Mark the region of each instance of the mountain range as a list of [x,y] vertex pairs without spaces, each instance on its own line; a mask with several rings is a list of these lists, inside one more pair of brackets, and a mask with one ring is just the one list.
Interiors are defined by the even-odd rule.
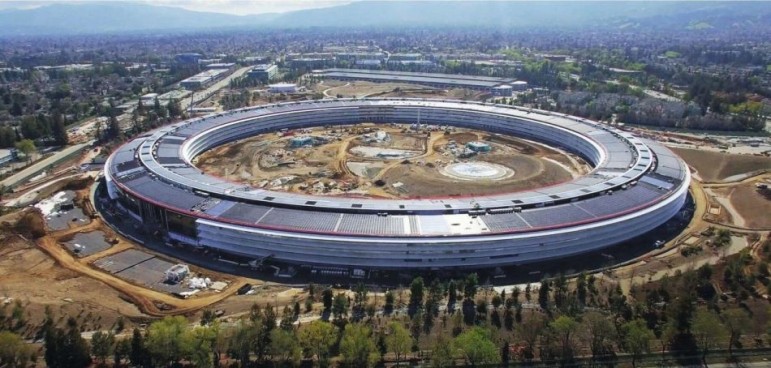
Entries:
[[302,10],[290,12],[240,16],[220,13],[190,11],[185,9],[130,2],[104,2],[58,3],[31,9],[9,9],[0,11],[0,36],[87,34],[172,31],[198,31],[220,29],[237,29],[327,27],[493,27],[507,29],[540,28],[587,28],[607,29],[637,27],[641,28],[684,29],[769,27],[771,16],[771,2],[655,2],[632,1],[615,2],[573,1],[483,1],[358,1],[333,7]]

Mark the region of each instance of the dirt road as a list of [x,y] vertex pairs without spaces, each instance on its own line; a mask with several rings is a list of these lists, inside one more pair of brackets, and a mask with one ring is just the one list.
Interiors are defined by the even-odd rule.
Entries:
[[[110,274],[96,269],[90,263],[91,261],[132,247],[129,242],[124,240],[118,245],[105,252],[80,259],[74,257],[58,243],[57,239],[74,233],[91,231],[103,228],[100,219],[96,219],[89,224],[81,227],[58,231],[37,240],[38,247],[53,258],[60,266],[99,281],[122,293],[135,303],[142,312],[151,316],[159,316],[185,314],[190,313],[219,302],[236,293],[239,287],[243,286],[246,282],[244,278],[236,278],[226,289],[219,293],[188,299],[180,299],[168,294],[159,292],[134,284]],[[169,308],[161,308],[160,304],[165,304]]]
[[[410,160],[414,161],[427,158],[434,154],[434,143],[444,136],[441,134],[434,134],[432,133],[426,143],[426,149],[424,153],[410,158]],[[388,171],[393,168],[400,165],[402,161],[397,160],[387,165],[381,170],[378,173],[372,180],[375,181],[383,178]]]

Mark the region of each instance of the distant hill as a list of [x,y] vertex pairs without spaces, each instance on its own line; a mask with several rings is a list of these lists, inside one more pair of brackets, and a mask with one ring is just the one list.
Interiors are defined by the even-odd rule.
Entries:
[[737,28],[768,27],[771,16],[771,4],[766,2],[650,2],[632,1],[610,2],[567,2],[435,1],[358,1],[352,3],[333,7],[295,11],[287,13],[240,16],[217,13],[197,12],[176,8],[126,2],[54,4],[33,9],[0,11],[0,36],[18,35],[109,33],[175,30],[198,30],[236,28],[371,27],[444,27],[561,28],[578,28],[589,27],[601,29],[642,29],[646,28],[691,30]]
[[304,26],[401,26],[433,26],[531,28],[573,28],[577,27],[616,28],[629,25],[685,29],[691,24],[707,23],[715,27],[728,27],[740,25],[770,25],[771,2],[726,2],[602,1],[396,1],[360,1],[337,7],[303,10],[279,15],[271,21],[273,26],[299,27]]
[[156,6],[129,2],[95,3],[87,3],[56,4],[30,9],[11,9],[0,11],[0,36],[11,35],[30,35],[116,33],[171,30],[201,30],[251,26],[268,21],[276,15],[270,14],[255,16],[241,16],[217,13],[191,11],[179,8]]

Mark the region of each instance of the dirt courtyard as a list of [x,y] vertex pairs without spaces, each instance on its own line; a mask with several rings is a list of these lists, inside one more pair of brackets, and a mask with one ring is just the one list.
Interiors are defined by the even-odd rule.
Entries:
[[[449,127],[428,126],[418,127],[401,124],[381,124],[365,123],[352,126],[330,126],[263,134],[217,147],[198,156],[193,162],[205,172],[236,182],[271,190],[317,195],[350,196],[388,198],[405,198],[478,195],[518,191],[565,182],[588,171],[588,165],[579,158],[537,143],[514,137],[494,135],[481,131]],[[493,178],[480,177],[460,181],[457,176],[448,175],[444,168],[461,163],[473,168],[475,163],[482,163],[489,167],[498,167],[511,173]],[[478,152],[472,148],[476,141],[481,145]]]

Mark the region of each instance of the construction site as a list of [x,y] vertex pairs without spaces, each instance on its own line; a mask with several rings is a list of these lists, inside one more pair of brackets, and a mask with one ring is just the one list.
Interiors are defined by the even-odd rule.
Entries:
[[317,195],[348,196],[383,198],[407,198],[480,195],[517,191],[561,183],[586,173],[590,168],[580,157],[525,139],[454,127],[410,124],[379,124],[365,123],[352,126],[332,126],[264,134],[221,146],[204,153],[196,158],[196,165],[205,172],[263,189]]
[[[140,325],[163,315],[195,315],[205,309],[223,310],[225,316],[243,314],[253,303],[293,304],[310,298],[302,288],[271,281],[243,265],[232,265],[200,251],[168,247],[148,233],[141,239],[107,224],[94,209],[92,186],[100,168],[89,166],[90,172],[76,169],[90,162],[99,151],[89,149],[46,170],[50,173],[21,183],[3,196],[4,214],[0,220],[0,277],[3,281],[0,290],[3,303],[22,301],[31,321],[40,321],[49,309],[61,315],[89,315],[83,330],[98,330],[114,325],[119,318],[126,318],[130,325]],[[332,126],[302,131],[269,133],[213,149],[198,157],[198,167],[225,178],[269,189],[303,193],[391,198],[463,195],[521,190],[565,181],[586,173],[587,166],[580,158],[524,139],[456,128],[383,124],[363,124],[355,126]],[[722,154],[719,142],[676,134],[631,128],[632,133],[666,142],[689,164],[694,178],[690,187],[695,209],[687,227],[675,237],[650,244],[646,253],[626,260],[608,250],[601,269],[590,271],[604,282],[618,285],[627,293],[633,293],[635,286],[662,280],[671,275],[711,263],[720,269],[727,259],[744,251],[759,261],[771,227],[770,158],[762,154]],[[532,282],[549,275],[535,270],[518,282]],[[568,274],[582,270],[571,263],[562,271]],[[714,281],[716,290],[725,289],[720,280]],[[763,285],[758,282],[759,295],[765,294]]]

